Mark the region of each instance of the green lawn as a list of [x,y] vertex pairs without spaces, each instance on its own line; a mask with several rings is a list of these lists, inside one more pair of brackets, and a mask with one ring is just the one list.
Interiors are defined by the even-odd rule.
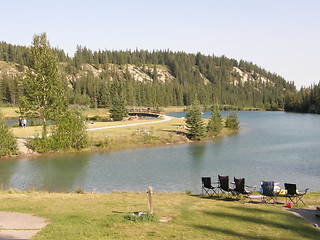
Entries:
[[[198,196],[191,196],[181,193],[170,194],[166,193],[154,193],[154,212],[157,217],[168,216],[174,219],[166,224],[156,221],[133,222],[124,217],[135,211],[147,212],[148,208],[147,193],[112,193],[108,194],[88,193],[83,194],[69,193],[18,193],[12,194],[0,192],[0,210],[28,213],[47,218],[51,223],[38,233],[34,239],[159,239],[253,239],[275,240],[310,239],[319,239],[320,233],[316,228],[284,210],[284,205],[261,204],[245,203],[207,198],[202,198]],[[307,204],[320,205],[320,193],[309,193],[305,198]]]
[[0,107],[0,112],[4,117],[9,118],[16,118],[18,119],[20,115],[20,114],[16,112],[20,110],[19,109],[18,107]]

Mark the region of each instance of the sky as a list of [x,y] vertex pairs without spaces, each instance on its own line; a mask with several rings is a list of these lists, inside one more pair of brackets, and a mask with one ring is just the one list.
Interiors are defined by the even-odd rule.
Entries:
[[69,56],[73,56],[78,45],[94,50],[124,50],[131,49],[183,51],[189,53],[195,53],[200,52],[206,55],[225,56],[231,58],[252,62],[272,73],[276,73],[289,81],[293,81],[299,90],[301,86],[307,87],[320,81],[320,0],[314,0],[192,0],[63,0],[12,0],[0,2],[1,11],[0,41],[18,45],[31,45],[33,35],[46,32],[51,45],[64,50]]

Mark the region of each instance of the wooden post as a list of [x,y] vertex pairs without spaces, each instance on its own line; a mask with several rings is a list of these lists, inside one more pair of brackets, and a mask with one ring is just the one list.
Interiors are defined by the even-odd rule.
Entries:
[[152,214],[153,214],[153,198],[152,200],[153,191],[151,186],[149,186],[147,191],[149,198],[149,202],[148,207],[149,205],[149,213]]

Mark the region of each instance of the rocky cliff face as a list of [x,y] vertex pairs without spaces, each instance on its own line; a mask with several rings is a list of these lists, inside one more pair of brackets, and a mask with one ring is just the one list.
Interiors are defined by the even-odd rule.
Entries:
[[[120,65],[112,64],[102,67],[96,67],[95,65],[87,64],[83,64],[80,70],[73,70],[71,74],[67,72],[65,63],[61,63],[61,71],[69,82],[75,82],[80,78],[91,74],[95,77],[99,77],[104,78],[106,75],[111,81],[116,77],[124,79],[131,79],[140,82],[153,82],[156,78],[158,82],[163,83],[169,82],[175,79],[166,66],[162,65],[147,65],[139,66],[131,64]],[[247,82],[262,84],[268,84],[272,86],[276,84],[266,77],[253,71],[249,72],[245,72],[237,67],[233,67],[231,71],[229,72],[227,82],[235,86],[243,85]],[[22,67],[17,64],[0,61],[0,78],[6,77],[10,79],[19,76],[24,77],[27,69],[26,65]],[[203,79],[203,83],[207,85],[211,83],[204,75],[200,73],[201,79]]]

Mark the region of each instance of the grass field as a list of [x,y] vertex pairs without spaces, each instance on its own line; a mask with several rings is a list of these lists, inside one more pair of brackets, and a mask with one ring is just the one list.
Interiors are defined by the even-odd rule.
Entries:
[[18,113],[19,109],[18,107],[0,107],[0,113],[6,118],[15,118],[19,119],[17,118],[21,115]]
[[[0,192],[0,210],[29,213],[46,218],[51,223],[39,232],[33,239],[39,240],[44,239],[177,239],[246,239],[281,240],[304,239],[319,239],[320,231],[308,223],[284,210],[284,205],[243,203],[236,201],[230,201],[207,198],[202,198],[197,195],[187,195],[183,193],[154,193],[154,213],[157,219],[164,216],[171,217],[173,221],[162,223],[156,220],[150,221],[133,221],[127,218],[132,212],[148,212],[148,198],[146,193],[112,193],[108,194],[90,193],[81,194],[71,193],[14,193]],[[310,193],[305,196],[306,204],[319,205],[320,193]]]

